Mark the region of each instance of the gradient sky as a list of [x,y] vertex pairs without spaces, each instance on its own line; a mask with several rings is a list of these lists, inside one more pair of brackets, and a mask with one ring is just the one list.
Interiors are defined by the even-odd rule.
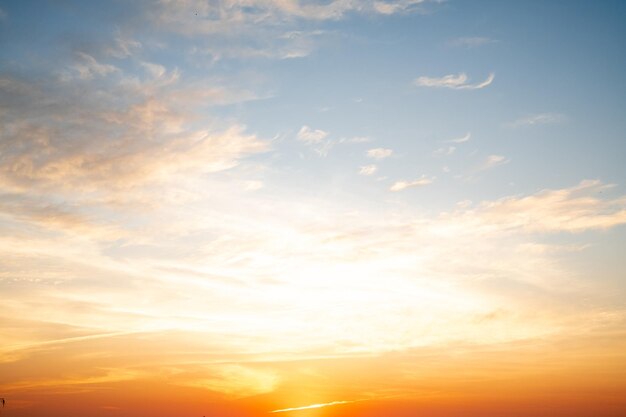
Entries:
[[0,1],[0,394],[7,402],[0,416],[105,417],[179,416],[400,417],[625,416],[626,405],[626,1],[301,0]]

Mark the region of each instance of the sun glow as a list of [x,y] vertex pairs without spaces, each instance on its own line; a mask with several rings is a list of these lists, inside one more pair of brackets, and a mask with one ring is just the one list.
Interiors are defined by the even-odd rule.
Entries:
[[198,416],[259,417],[274,413],[304,417],[456,416],[610,417],[626,415],[626,295],[624,244],[626,240],[625,90],[626,2],[471,2],[456,0],[160,0],[156,1],[0,0],[0,377],[1,417],[153,417]]

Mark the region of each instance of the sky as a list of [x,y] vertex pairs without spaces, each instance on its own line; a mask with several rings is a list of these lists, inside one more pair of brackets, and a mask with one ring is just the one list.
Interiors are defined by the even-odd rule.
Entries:
[[626,3],[620,1],[302,0],[0,1],[0,396],[7,400],[0,416],[245,417],[280,415],[287,417],[462,417],[626,416],[626,103]]

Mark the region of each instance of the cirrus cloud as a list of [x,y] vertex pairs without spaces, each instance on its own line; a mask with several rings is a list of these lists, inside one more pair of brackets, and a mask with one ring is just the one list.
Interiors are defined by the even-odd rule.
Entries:
[[468,84],[468,76],[464,73],[460,73],[457,75],[451,74],[440,77],[435,77],[421,76],[417,78],[413,82],[415,86],[422,87],[448,88],[461,90],[463,89],[472,90],[485,88],[491,84],[495,77],[495,73],[490,73],[484,81],[476,84]]

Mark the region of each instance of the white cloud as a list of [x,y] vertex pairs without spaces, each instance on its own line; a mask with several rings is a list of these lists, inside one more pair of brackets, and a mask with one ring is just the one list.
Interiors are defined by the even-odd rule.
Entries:
[[622,197],[612,200],[600,200],[600,193],[612,187],[595,180],[586,180],[573,187],[556,190],[543,190],[533,195],[520,197],[509,197],[494,201],[487,201],[482,203],[475,209],[464,208],[464,213],[459,215],[458,219],[463,218],[481,228],[510,232],[523,231],[528,233],[539,232],[580,232],[596,229],[606,229],[626,223],[626,198]]
[[456,148],[455,146],[447,146],[449,147],[445,147],[439,148],[433,152],[433,155],[438,156],[443,156],[450,155],[455,152]]
[[506,126],[514,128],[518,127],[522,127],[540,125],[558,123],[562,122],[566,119],[563,114],[553,113],[541,113],[527,116],[506,124]]
[[141,43],[133,39],[118,34],[115,38],[112,46],[108,47],[105,51],[105,53],[111,56],[116,58],[121,59],[131,56],[134,50],[138,49],[142,47]]
[[372,164],[370,165],[368,165],[360,167],[359,174],[361,175],[368,176],[372,175],[377,172],[378,169],[376,165]]
[[369,149],[366,153],[367,157],[374,159],[384,159],[389,157],[393,154],[393,150],[392,149],[380,148],[374,148],[373,149]]
[[99,62],[91,55],[81,52],[77,52],[78,61],[69,68],[76,73],[79,79],[84,80],[90,80],[97,76],[99,77],[103,77],[111,73],[118,72],[120,69],[110,64],[103,64]]
[[433,178],[428,178],[424,176],[420,178],[415,180],[409,181],[397,181],[390,187],[390,191],[395,192],[404,190],[408,188],[425,186],[430,184],[433,182]]
[[264,183],[262,181],[256,180],[249,180],[244,182],[244,189],[250,191],[255,191],[260,189],[264,187]]
[[449,140],[448,140],[445,142],[452,143],[458,143],[456,144],[464,143],[469,141],[471,137],[471,133],[469,131],[467,134],[462,137],[457,138]]
[[244,2],[209,2],[198,0],[171,0],[166,2],[162,2],[149,10],[148,14],[155,23],[171,30],[188,34],[227,33],[234,28],[250,27],[256,25],[272,26],[289,23],[295,19],[314,21],[337,20],[344,18],[348,13],[382,14],[387,15],[412,12],[427,0],[418,0],[375,1],[371,0],[357,1],[333,0],[326,2],[298,2],[278,0],[252,0]]
[[162,65],[149,62],[141,62],[141,65],[145,68],[146,72],[152,76],[152,78],[158,79],[162,77],[166,74],[166,68]]
[[497,42],[496,40],[486,37],[459,37],[447,43],[451,46],[459,47],[472,48],[481,46]]
[[302,141],[308,144],[317,144],[323,141],[329,134],[327,131],[322,130],[318,129],[314,130],[309,127],[305,125],[301,128],[297,134],[298,140]]
[[484,161],[478,168],[479,172],[480,171],[491,169],[504,164],[508,163],[510,160],[505,157],[501,155],[489,155]]
[[348,141],[346,142],[353,143],[367,143],[372,141],[372,139],[368,137],[361,136],[357,136],[346,140]]
[[412,8],[425,2],[425,0],[402,0],[398,1],[374,1],[373,5],[373,9],[378,13],[386,15],[390,15],[394,14],[408,11]]
[[465,73],[460,73],[457,75],[451,74],[439,78],[433,77],[421,76],[414,80],[414,84],[419,87],[434,87],[439,88],[462,89],[481,89],[491,84],[495,77],[495,73],[490,73],[485,81],[477,84],[467,84],[468,78]]

